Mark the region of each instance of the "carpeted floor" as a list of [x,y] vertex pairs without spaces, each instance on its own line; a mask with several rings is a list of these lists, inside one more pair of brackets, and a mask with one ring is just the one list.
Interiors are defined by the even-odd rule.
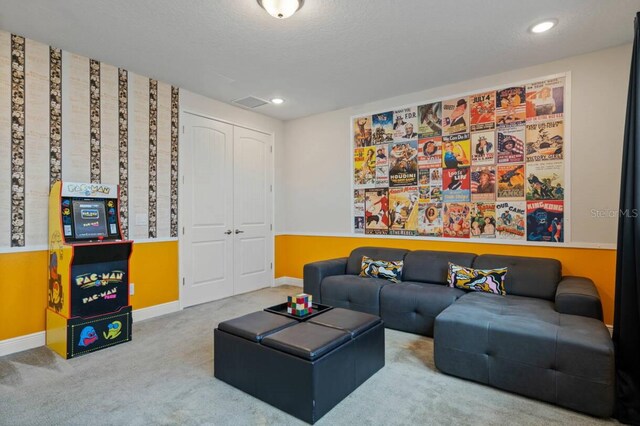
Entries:
[[[305,424],[298,420],[214,378],[213,373],[212,331],[218,322],[273,305],[300,289],[285,286],[266,289],[186,309],[181,312],[133,324],[133,341],[71,360],[64,360],[44,347],[0,358],[0,424],[5,425],[199,425],[256,425]],[[441,374],[434,368],[432,339],[386,329],[386,366],[344,400],[316,424],[321,425],[491,424],[500,425],[536,425],[543,424],[586,425],[606,422],[567,410]]]

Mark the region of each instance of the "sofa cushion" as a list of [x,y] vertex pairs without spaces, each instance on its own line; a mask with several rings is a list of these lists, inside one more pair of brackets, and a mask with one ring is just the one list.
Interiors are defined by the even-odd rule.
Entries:
[[312,318],[307,322],[333,328],[349,332],[353,339],[381,322],[380,317],[369,314],[341,308],[335,308]]
[[409,250],[401,249],[374,247],[362,247],[353,250],[348,259],[347,264],[346,273],[352,275],[357,275],[361,272],[362,258],[365,256],[376,259],[391,261],[404,260],[404,256]]
[[476,257],[473,263],[473,268],[484,269],[490,269],[508,267],[508,274],[505,280],[505,288],[508,295],[524,296],[550,300],[554,300],[557,286],[561,278],[561,265],[559,261],[554,259],[496,255],[481,255]]
[[501,298],[490,294],[473,292],[463,296],[436,318],[434,334],[434,356],[436,367],[445,373],[469,379],[594,415],[608,417],[611,413],[613,405],[614,367],[613,345],[608,331],[602,322],[591,318],[562,314],[555,311],[553,303],[542,299],[507,295]]
[[345,331],[306,322],[303,322],[266,337],[262,341],[263,345],[312,361],[320,357],[341,345],[351,340],[351,335]]
[[329,276],[322,281],[321,291],[322,303],[330,306],[350,309],[375,315],[379,315],[379,300],[380,289],[386,285],[396,285],[387,280],[372,278],[367,278],[351,275]]
[[432,284],[417,282],[404,282],[396,285],[389,285],[382,288],[380,299],[381,308],[380,312],[386,327],[427,336],[433,336],[434,321],[437,316],[457,299],[465,294],[464,291],[439,284]]
[[501,295],[506,295],[504,284],[504,280],[507,273],[507,268],[489,269],[476,269],[453,264],[449,263],[448,283],[450,287],[457,288],[469,291],[476,291]]
[[368,277],[386,279],[395,283],[399,283],[402,276],[403,261],[392,261],[372,259],[366,256],[363,256],[361,270],[359,276],[364,277]]
[[297,324],[299,321],[283,316],[263,311],[259,311],[222,322],[217,326],[221,330],[240,337],[256,342],[262,341],[264,337],[279,331],[287,327]]
[[404,281],[413,281],[430,283],[435,284],[447,284],[448,261],[459,265],[470,267],[476,255],[471,253],[446,252],[422,250],[417,250],[406,254],[404,263],[403,278]]

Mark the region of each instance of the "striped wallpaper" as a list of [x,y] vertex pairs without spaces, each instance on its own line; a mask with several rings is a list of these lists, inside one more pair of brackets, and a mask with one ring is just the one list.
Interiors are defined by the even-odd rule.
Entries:
[[178,133],[179,89],[168,84],[8,33],[0,31],[0,201],[0,248],[15,247],[41,247],[47,245],[48,190],[55,180],[121,184],[121,216],[124,234],[133,239],[164,239],[178,236]]

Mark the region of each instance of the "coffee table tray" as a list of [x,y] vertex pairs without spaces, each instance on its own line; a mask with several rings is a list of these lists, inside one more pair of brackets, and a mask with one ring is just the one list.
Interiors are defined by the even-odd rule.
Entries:
[[313,312],[304,316],[299,316],[287,313],[287,302],[269,307],[263,310],[265,311],[284,316],[301,321],[305,321],[318,315],[333,309],[333,307],[331,306],[313,303],[312,304],[312,308]]

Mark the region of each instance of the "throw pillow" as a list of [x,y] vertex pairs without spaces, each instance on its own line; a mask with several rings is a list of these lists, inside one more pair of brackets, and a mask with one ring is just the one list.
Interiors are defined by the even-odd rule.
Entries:
[[375,260],[366,256],[363,256],[362,260],[360,277],[369,277],[386,279],[395,283],[400,282],[403,266],[403,261],[395,261]]
[[485,269],[475,269],[458,265],[449,262],[448,283],[450,287],[454,287],[466,290],[486,292],[502,295],[506,295],[504,280],[507,273],[507,268]]

